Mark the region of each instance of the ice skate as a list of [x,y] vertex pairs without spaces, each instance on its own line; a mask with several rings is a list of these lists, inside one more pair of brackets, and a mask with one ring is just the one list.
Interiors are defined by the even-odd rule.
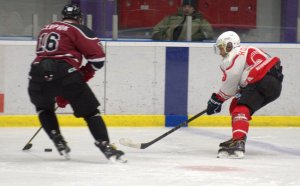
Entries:
[[245,138],[237,140],[231,139],[222,143],[220,143],[218,153],[217,158],[225,158],[240,159],[244,158],[245,150],[245,146],[246,138]]
[[56,148],[57,148],[58,151],[60,155],[64,156],[66,159],[70,159],[69,152],[72,150],[67,146],[67,142],[64,139],[62,135],[55,130],[52,130],[51,132],[51,136]]
[[126,163],[127,161],[127,160],[123,158],[124,154],[124,152],[120,150],[117,150],[115,146],[111,144],[110,144],[106,141],[96,141],[95,144],[104,154],[108,160],[109,159],[111,162],[115,162]]

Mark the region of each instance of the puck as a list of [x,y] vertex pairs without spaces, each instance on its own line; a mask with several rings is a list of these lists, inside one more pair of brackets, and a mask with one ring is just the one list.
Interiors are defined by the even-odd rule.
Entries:
[[47,152],[52,152],[52,149],[50,148],[45,148],[44,151]]

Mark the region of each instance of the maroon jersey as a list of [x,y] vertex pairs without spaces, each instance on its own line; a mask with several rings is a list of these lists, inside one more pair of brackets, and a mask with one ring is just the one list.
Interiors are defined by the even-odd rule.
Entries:
[[88,61],[94,63],[101,62],[105,61],[105,54],[99,39],[96,36],[89,28],[83,25],[78,24],[67,21],[62,22],[58,21],[45,26],[42,28],[37,40],[37,44],[36,51],[37,56],[34,61],[34,63],[39,62],[44,58],[48,58],[59,59],[64,60],[76,68],[79,69],[82,64],[82,55]]

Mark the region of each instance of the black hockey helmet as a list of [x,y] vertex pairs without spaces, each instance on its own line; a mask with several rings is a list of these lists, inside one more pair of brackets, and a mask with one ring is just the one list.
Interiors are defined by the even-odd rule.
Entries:
[[182,0],[182,6],[188,5],[192,6],[195,10],[198,8],[198,0]]
[[63,21],[65,19],[71,19],[76,20],[80,22],[82,18],[82,14],[81,10],[79,6],[75,4],[67,4],[69,5],[65,5],[62,11],[62,17]]

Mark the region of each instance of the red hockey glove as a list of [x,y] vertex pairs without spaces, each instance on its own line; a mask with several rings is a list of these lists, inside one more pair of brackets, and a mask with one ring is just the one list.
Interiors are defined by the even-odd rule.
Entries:
[[91,64],[87,64],[87,65],[80,68],[80,70],[83,74],[84,81],[86,82],[90,80],[90,79],[94,77],[95,71],[92,67]]
[[57,102],[58,107],[63,108],[65,108],[68,103],[69,105],[69,101],[64,98],[60,96],[58,96],[54,99],[56,99],[56,104]]

